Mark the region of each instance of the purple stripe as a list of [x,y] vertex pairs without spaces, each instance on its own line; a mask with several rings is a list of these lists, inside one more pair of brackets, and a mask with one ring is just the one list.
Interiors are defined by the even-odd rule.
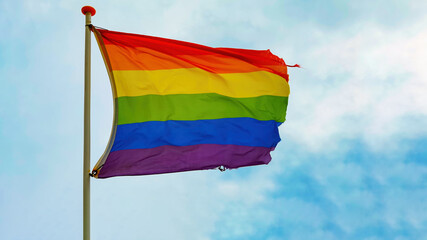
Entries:
[[116,176],[144,175],[177,172],[196,170],[213,169],[219,166],[224,166],[231,169],[246,166],[265,164],[269,163],[271,159],[270,152],[275,148],[242,146],[236,145],[202,144],[197,145],[185,146],[163,146],[147,149],[139,149],[121,150],[110,153],[104,165],[100,170],[98,178],[106,178]]

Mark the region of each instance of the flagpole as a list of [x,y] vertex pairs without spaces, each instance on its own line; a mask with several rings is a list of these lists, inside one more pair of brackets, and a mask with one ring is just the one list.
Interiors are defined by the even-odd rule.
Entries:
[[84,6],[81,10],[85,17],[85,55],[84,84],[84,139],[83,162],[83,240],[90,240],[90,174],[90,95],[91,89],[90,91],[91,84],[90,80],[91,74],[91,28],[90,30],[91,22],[91,16],[95,15],[96,12],[94,8],[89,6]]

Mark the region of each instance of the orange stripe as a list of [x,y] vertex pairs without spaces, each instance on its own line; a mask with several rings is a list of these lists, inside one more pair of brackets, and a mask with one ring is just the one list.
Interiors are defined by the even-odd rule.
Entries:
[[155,50],[143,47],[134,47],[120,46],[109,44],[105,45],[111,62],[112,70],[156,70],[167,69],[190,68],[200,68],[206,71],[219,74],[224,73],[243,73],[261,71],[266,71],[274,73],[287,79],[287,70],[285,65],[267,65],[259,64],[255,65],[239,59],[219,54],[199,55],[174,55],[174,56]]

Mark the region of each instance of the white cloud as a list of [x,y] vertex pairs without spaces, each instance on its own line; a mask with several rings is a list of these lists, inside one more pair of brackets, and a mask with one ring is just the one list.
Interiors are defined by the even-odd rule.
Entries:
[[[333,151],[340,147],[342,141],[360,138],[374,150],[379,151],[392,148],[396,150],[401,141],[422,136],[427,133],[427,94],[427,75],[424,69],[427,53],[425,42],[427,38],[427,30],[420,28],[427,23],[427,17],[410,27],[401,29],[384,29],[377,25],[365,24],[351,30],[350,34],[344,35],[340,33],[326,32],[320,35],[327,36],[328,41],[315,46],[311,46],[304,52],[301,48],[302,60],[301,64],[307,69],[291,69],[291,89],[289,117],[282,132],[296,141],[307,146],[313,151]],[[410,120],[417,117],[416,122]]]

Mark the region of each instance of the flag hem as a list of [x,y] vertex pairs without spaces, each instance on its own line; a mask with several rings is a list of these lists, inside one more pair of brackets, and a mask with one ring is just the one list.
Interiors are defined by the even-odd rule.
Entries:
[[108,53],[105,48],[105,45],[101,36],[98,30],[94,26],[93,29],[94,35],[97,42],[106,67],[109,78],[112,91],[113,99],[113,116],[112,127],[108,143],[104,152],[98,161],[93,168],[92,173],[92,177],[98,178],[99,173],[105,162],[109,154],[114,143],[115,135],[116,135],[118,118],[117,113],[117,92],[114,79],[114,75],[112,73],[112,69]]

